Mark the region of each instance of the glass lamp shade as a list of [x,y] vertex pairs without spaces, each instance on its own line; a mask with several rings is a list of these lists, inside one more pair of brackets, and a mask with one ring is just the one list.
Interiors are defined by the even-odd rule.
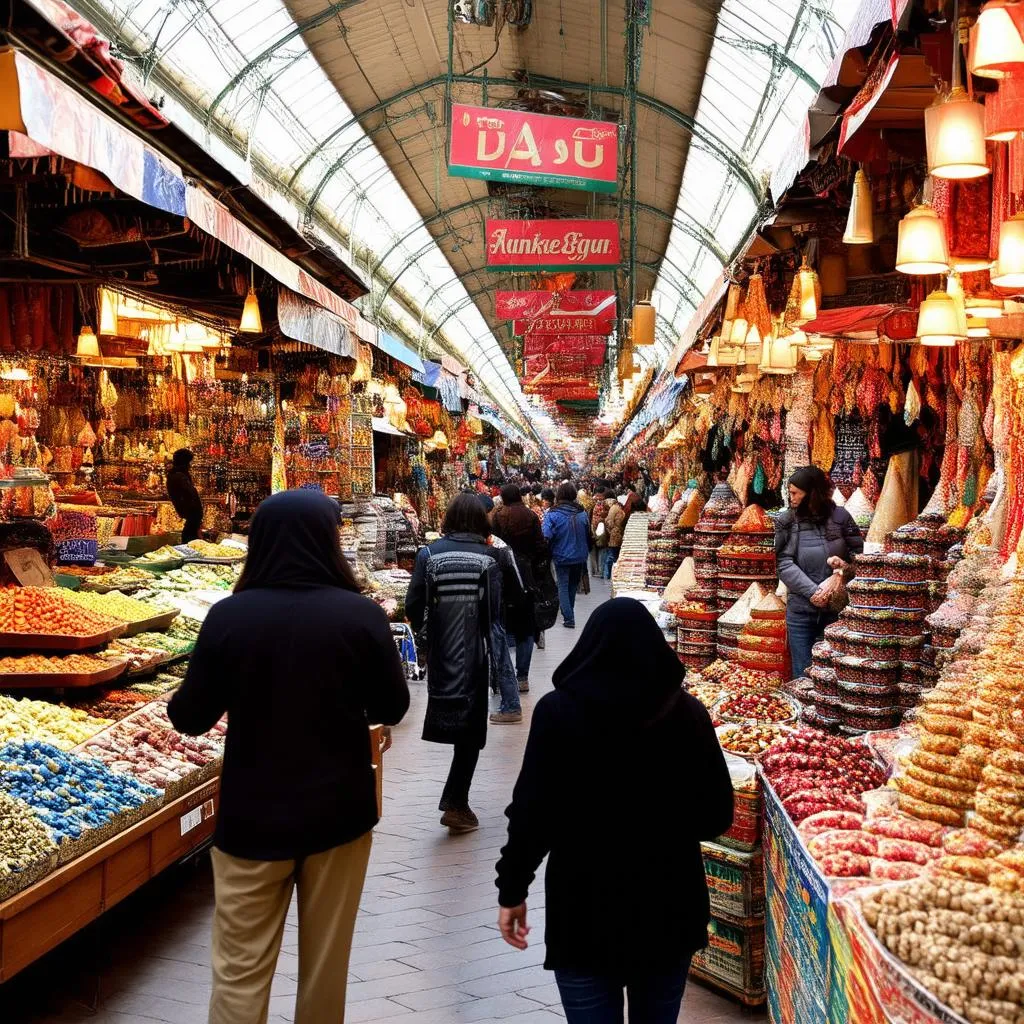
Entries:
[[772,375],[791,375],[795,373],[799,355],[798,347],[793,346],[788,335],[778,337],[774,331],[763,343],[761,360],[757,368],[760,373]]
[[91,326],[83,326],[77,339],[76,354],[79,357],[100,357],[100,352],[97,337]]
[[991,275],[991,281],[995,286],[1010,288],[1024,288],[1024,212],[1020,212],[1002,223],[1000,230],[998,259]]
[[954,297],[943,291],[936,290],[930,293],[920,306],[917,328],[917,335],[923,345],[933,346],[950,347],[966,337],[966,328],[961,334],[961,324]]
[[238,330],[242,333],[262,333],[263,329],[258,300],[254,289],[250,288],[246,297]]
[[800,291],[799,322],[805,323],[816,318],[817,314],[817,275],[813,269],[805,265],[798,270],[798,278]]
[[917,275],[945,274],[949,271],[949,254],[944,226],[935,209],[930,204],[922,204],[906,214],[899,223],[896,269],[903,273]]
[[103,287],[100,291],[100,311],[99,334],[106,336],[113,336],[118,334],[117,299],[116,295]]
[[649,346],[655,344],[655,325],[656,313],[654,307],[647,301],[642,301],[633,306],[632,332],[633,344],[637,346]]
[[870,187],[865,171],[859,169],[855,174],[853,190],[846,228],[842,241],[847,244],[870,244],[874,242],[873,215]]
[[964,89],[955,86],[946,97],[925,110],[925,129],[929,174],[948,179],[967,179],[984,176],[990,172],[987,161],[984,114],[984,106],[971,100]]
[[1024,70],[1024,43],[1013,19],[1006,9],[1009,5],[1006,0],[990,0],[982,9],[970,33],[970,51],[969,68],[972,73],[981,77],[1001,79],[1013,71]]

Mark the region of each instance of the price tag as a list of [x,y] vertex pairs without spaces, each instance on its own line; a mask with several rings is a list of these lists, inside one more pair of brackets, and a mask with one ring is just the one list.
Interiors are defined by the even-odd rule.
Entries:
[[24,586],[50,587],[54,585],[52,574],[38,551],[32,548],[18,548],[4,552],[4,560],[19,583]]
[[215,815],[215,805],[213,799],[205,801],[202,805],[202,812],[203,820],[207,820]]
[[180,817],[180,833],[182,837],[200,825],[203,819],[203,810],[201,805]]

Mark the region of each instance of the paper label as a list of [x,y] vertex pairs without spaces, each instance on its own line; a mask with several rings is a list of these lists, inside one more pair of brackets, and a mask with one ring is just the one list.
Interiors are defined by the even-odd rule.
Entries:
[[23,586],[29,586],[50,587],[54,585],[52,574],[38,551],[32,548],[18,548],[4,552],[4,560],[19,583]]
[[183,837],[202,823],[203,817],[203,808],[200,806],[185,814],[180,817],[180,833]]

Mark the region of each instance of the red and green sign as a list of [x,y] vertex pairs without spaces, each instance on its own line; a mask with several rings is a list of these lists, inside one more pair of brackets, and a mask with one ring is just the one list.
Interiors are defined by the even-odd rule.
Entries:
[[521,111],[453,104],[449,145],[448,169],[451,175],[492,181],[610,193],[617,191],[618,127],[616,123],[569,118]]
[[486,223],[486,255],[488,268],[525,271],[543,269],[615,268],[620,264],[619,224],[614,220],[504,220],[488,219]]

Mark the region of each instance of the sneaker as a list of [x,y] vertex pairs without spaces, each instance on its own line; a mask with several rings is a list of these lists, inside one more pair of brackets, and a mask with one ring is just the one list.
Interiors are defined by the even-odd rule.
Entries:
[[478,817],[468,808],[460,810],[446,810],[440,820],[440,825],[447,827],[453,835],[475,831],[479,826]]
[[536,647],[541,650],[545,650],[545,637],[544,632],[541,632],[536,642]]
[[563,622],[562,624],[564,628],[575,630],[575,623]]
[[518,689],[521,694],[525,693],[529,693],[530,689],[529,682],[527,679],[519,679],[518,682]]
[[522,722],[522,715],[521,711],[511,712],[503,712],[499,711],[491,714],[489,719],[492,724],[515,724]]

